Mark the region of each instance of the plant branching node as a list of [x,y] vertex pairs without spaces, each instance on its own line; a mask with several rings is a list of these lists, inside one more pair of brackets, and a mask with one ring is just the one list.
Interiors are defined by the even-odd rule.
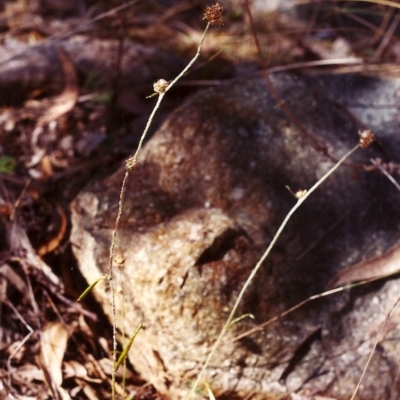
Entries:
[[295,192],[287,185],[286,184],[286,188],[295,198],[299,199],[306,196],[307,192],[307,190],[301,190],[303,189],[298,190]]
[[359,133],[360,138],[359,139],[359,146],[363,149],[367,148],[374,140],[374,135],[372,131],[367,129],[363,130],[360,130]]
[[295,192],[295,197],[298,199],[305,197],[307,193],[307,190],[299,190]]
[[126,161],[126,167],[128,171],[130,171],[136,167],[138,163],[137,159],[133,157],[129,157]]
[[156,93],[160,94],[165,92],[169,85],[169,82],[163,79],[159,79],[158,81],[153,84],[153,88]]
[[212,25],[221,25],[223,21],[222,20],[223,7],[217,2],[217,3],[211,6],[207,6],[204,12],[203,16],[203,20],[205,20]]

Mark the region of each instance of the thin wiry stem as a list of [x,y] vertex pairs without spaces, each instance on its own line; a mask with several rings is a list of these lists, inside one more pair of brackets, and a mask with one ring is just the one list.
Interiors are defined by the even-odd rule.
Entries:
[[398,298],[390,311],[387,315],[376,338],[375,342],[372,348],[359,380],[353,393],[350,399],[350,400],[354,400],[356,396],[361,384],[364,377],[371,361],[374,353],[382,335],[384,331],[386,324],[394,310],[400,302],[400,298]]
[[371,159],[371,163],[375,166],[377,166],[381,172],[385,175],[396,188],[400,191],[400,184],[396,181],[392,175],[390,175],[388,171],[384,168],[375,160]]
[[147,134],[152,122],[155,115],[158,109],[165,94],[165,91],[164,93],[160,93],[158,96],[157,102],[148,120],[144,130],[141,137],[136,151],[132,158],[137,161],[137,159],[143,145],[144,140]]
[[176,78],[170,82],[168,88],[167,86],[166,92],[185,74],[194,63],[196,61],[200,54],[206,35],[211,24],[207,22],[207,25],[204,31],[196,54],[193,58],[188,64]]
[[302,196],[298,198],[297,202],[289,212],[282,223],[270,244],[253,269],[243,286],[238,296],[226,322],[225,323],[218,337],[205,361],[189,394],[189,399],[192,398],[206,370],[222,340],[230,326],[239,305],[247,289],[252,282],[259,269],[267,257],[290,219],[295,212],[308,197],[354,152],[359,148],[358,144],[346,154],[321,178],[307,191],[304,192]]
[[169,91],[174,84],[185,74],[198,58],[200,54],[202,47],[204,41],[207,33],[211,23],[208,23],[204,31],[199,45],[196,54],[193,58],[175,79],[170,82],[164,92],[159,94],[157,102],[148,120],[145,128],[143,133],[141,137],[136,151],[133,157],[133,159],[137,161],[137,158],[141,149],[146,135],[149,129],[155,114],[159,107],[163,98],[167,91]]
[[[144,130],[141,136],[136,152],[127,161],[127,167],[121,187],[117,214],[112,235],[109,253],[109,266],[108,279],[110,287],[112,300],[112,305],[113,341],[113,362],[116,363],[117,348],[116,329],[117,331],[116,313],[115,289],[113,279],[113,267],[115,244],[121,218],[128,179],[131,171],[138,163],[138,157],[143,145],[146,136],[156,113],[160,106],[162,100],[167,91],[183,76],[199,57],[206,35],[211,24],[208,22],[204,31],[196,53],[194,57],[174,80],[170,82],[164,92],[158,94],[157,102],[153,109],[153,110],[149,117]],[[113,368],[112,377],[112,399],[115,400],[115,372]]]
[[268,326],[278,320],[288,315],[294,311],[298,309],[304,305],[314,300],[318,299],[360,286],[370,283],[385,279],[399,273],[399,271],[395,271],[380,276],[368,279],[358,282],[348,284],[311,296],[305,299],[279,314],[271,318],[265,322],[253,328],[238,335],[231,339],[231,343],[237,341],[254,333],[261,331]]
[[[126,190],[127,179],[128,179],[130,170],[128,169],[125,173],[120,193],[118,211],[113,231],[109,254],[109,268],[108,279],[111,291],[112,306],[113,336],[113,365],[116,361],[117,351],[117,345],[116,332],[117,328],[116,319],[115,289],[113,279],[113,266],[114,252],[116,236],[118,230],[121,217],[122,213],[122,208],[125,194]],[[112,372],[112,399],[115,400],[115,372],[113,367]]]

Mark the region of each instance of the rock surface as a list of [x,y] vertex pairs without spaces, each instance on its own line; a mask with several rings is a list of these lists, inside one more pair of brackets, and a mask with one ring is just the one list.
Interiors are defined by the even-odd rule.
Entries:
[[[135,368],[161,392],[173,399],[185,398],[193,381],[225,321],[241,287],[295,201],[284,185],[296,190],[308,188],[333,165],[332,159],[338,159],[357,143],[359,126],[345,108],[329,99],[300,76],[276,75],[271,80],[285,103],[312,135],[314,139],[301,133],[277,106],[262,80],[248,80],[200,92],[175,111],[147,144],[140,156],[140,163],[130,176],[116,248],[117,257],[125,260],[116,270],[115,283],[124,289],[124,302],[117,296],[118,327],[129,334],[142,322],[145,327],[136,338],[129,357]],[[236,341],[234,337],[266,321],[311,295],[324,291],[327,284],[339,271],[366,258],[383,252],[399,241],[400,216],[399,193],[379,171],[367,172],[359,166],[369,163],[369,157],[384,157],[389,153],[398,159],[385,160],[400,163],[400,144],[382,131],[381,143],[364,151],[360,150],[310,197],[295,214],[248,291],[236,315],[253,314],[255,319],[244,319],[231,328],[205,374],[215,396],[221,398],[284,399],[295,393],[309,399],[318,394],[344,400],[349,398],[359,378],[375,338],[373,334],[398,296],[400,283],[398,279],[362,287],[314,301],[259,331]],[[84,276],[90,283],[107,271],[110,240],[116,214],[121,183],[125,172],[123,168],[103,181],[92,183],[72,204],[72,244]],[[397,398],[400,394],[395,374],[399,365],[399,342],[392,339],[399,333],[395,324],[375,354],[360,391],[359,399]],[[109,288],[96,288],[95,293],[107,314],[111,314]],[[319,150],[318,146],[326,149],[331,158]]]

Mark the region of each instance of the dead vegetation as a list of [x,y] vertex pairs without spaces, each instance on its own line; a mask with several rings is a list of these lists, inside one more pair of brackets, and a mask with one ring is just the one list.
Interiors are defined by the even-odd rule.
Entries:
[[[70,1],[5,1],[0,20],[2,50],[0,58],[1,113],[0,154],[0,291],[0,394],[10,399],[110,399],[112,328],[91,298],[83,305],[74,301],[85,287],[72,256],[68,239],[70,227],[68,205],[85,184],[113,170],[134,151],[152,104],[144,98],[152,93],[152,82],[162,77],[171,79],[195,52],[203,29],[201,18],[204,1],[127,1]],[[371,4],[348,1],[309,3],[300,12],[300,18],[285,12],[273,12],[254,22],[254,30],[244,7],[230,8],[224,23],[209,33],[201,60],[171,94],[153,128],[189,94],[201,87],[220,84],[224,81],[277,71],[306,69],[310,72],[342,73],[351,71],[398,76],[400,59],[399,9],[377,1]],[[398,247],[384,258],[368,261],[336,277],[336,285],[397,271]],[[120,398],[153,399],[161,397],[128,366],[125,386],[118,384],[116,393]],[[398,171],[398,166],[394,164],[384,170]],[[259,39],[259,50],[254,41],[254,33]]]

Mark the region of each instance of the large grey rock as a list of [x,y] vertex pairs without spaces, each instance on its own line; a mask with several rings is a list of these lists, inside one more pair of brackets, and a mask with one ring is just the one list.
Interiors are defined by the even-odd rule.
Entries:
[[[400,79],[383,79],[376,77],[367,76],[352,74],[336,75],[335,77],[325,75],[310,77],[310,81],[331,99],[338,102],[347,108],[349,112],[363,124],[377,134],[378,140],[384,144],[384,151],[390,153],[385,155],[390,158],[398,156],[398,149],[400,145]],[[396,143],[395,147],[392,143]]]
[[[277,107],[262,79],[248,80],[198,93],[174,112],[141,152],[139,167],[133,171],[128,183],[124,208],[116,245],[116,255],[125,258],[124,266],[116,270],[116,284],[124,287],[124,302],[117,296],[118,328],[131,333],[140,322],[145,327],[136,338],[129,357],[136,369],[160,391],[174,399],[184,398],[211,348],[245,280],[295,200],[285,188],[287,184],[294,190],[308,188],[317,180],[347,151],[358,142],[357,124],[345,109],[308,84],[299,76],[277,75],[271,80],[288,106],[315,139],[302,134]],[[339,399],[349,398],[362,371],[374,337],[371,333],[397,298],[400,288],[398,279],[317,300],[262,330],[237,341],[231,341],[235,336],[271,318],[309,296],[322,291],[333,276],[345,268],[367,257],[385,251],[399,240],[400,215],[399,194],[391,183],[378,172],[365,172],[361,165],[369,162],[369,157],[384,156],[381,146],[359,151],[308,199],[294,216],[248,291],[236,315],[252,313],[256,319],[245,319],[230,329],[205,375],[215,395],[221,398],[288,398],[294,393],[305,396],[324,395]],[[78,196],[72,205],[72,244],[83,274],[90,283],[107,270],[110,239],[117,211],[124,167],[104,181],[95,182]],[[360,399],[380,399],[400,396],[395,381],[396,369],[400,366],[398,341],[383,342],[373,360],[360,392]],[[111,314],[109,289],[96,289],[95,293],[107,314]],[[391,151],[400,162],[399,142],[393,141]],[[395,328],[388,338],[399,332]]]

